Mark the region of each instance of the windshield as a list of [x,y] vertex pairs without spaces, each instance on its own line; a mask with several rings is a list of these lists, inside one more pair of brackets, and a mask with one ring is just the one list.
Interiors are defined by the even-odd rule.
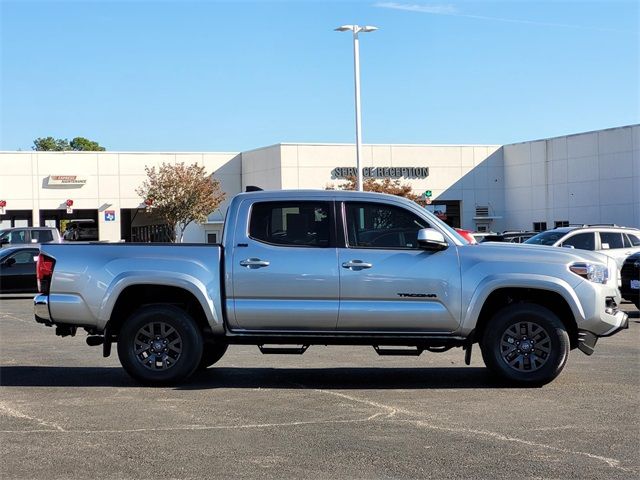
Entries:
[[547,231],[538,234],[532,237],[524,242],[525,244],[546,245],[553,245],[557,241],[566,235],[567,232]]

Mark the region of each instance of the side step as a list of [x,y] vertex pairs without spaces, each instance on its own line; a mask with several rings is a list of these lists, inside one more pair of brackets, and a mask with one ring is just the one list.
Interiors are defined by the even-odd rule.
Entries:
[[409,348],[394,348],[382,347],[382,348],[378,345],[372,345],[378,355],[399,356],[419,356],[425,349],[417,346]]
[[257,345],[262,354],[287,354],[302,355],[308,349],[309,345],[304,345],[297,347],[268,347],[264,345]]

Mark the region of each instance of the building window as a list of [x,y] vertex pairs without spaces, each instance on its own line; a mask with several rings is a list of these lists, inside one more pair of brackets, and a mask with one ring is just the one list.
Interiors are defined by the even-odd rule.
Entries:
[[207,243],[210,244],[216,244],[217,242],[217,233],[207,233]]
[[561,221],[555,221],[554,224],[554,228],[564,227],[568,227],[569,225],[569,221],[567,220],[563,220]]
[[533,230],[536,232],[541,232],[547,230],[547,223],[545,222],[534,222],[533,225]]

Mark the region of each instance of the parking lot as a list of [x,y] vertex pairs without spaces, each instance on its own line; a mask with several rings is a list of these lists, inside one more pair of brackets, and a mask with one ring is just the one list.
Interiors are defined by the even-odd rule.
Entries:
[[369,347],[313,347],[303,356],[261,355],[256,347],[232,346],[221,362],[178,388],[141,388],[121,370],[116,355],[104,360],[100,348],[87,346],[81,333],[74,338],[56,338],[53,330],[33,322],[30,299],[0,299],[0,469],[3,478],[403,478],[637,478],[640,474],[640,315],[630,303],[622,306],[631,315],[630,330],[600,341],[592,358],[574,350],[562,375],[544,388],[508,389],[488,378],[477,348],[470,367],[464,365],[462,350],[411,357],[380,357]]

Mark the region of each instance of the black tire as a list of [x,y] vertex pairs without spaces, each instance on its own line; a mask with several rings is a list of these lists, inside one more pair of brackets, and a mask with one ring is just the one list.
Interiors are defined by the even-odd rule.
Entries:
[[202,357],[203,345],[202,336],[194,320],[183,310],[171,305],[149,305],[139,309],[126,320],[119,333],[117,348],[120,361],[123,367],[130,376],[142,383],[154,386],[174,384],[184,380],[190,376],[198,366]]
[[216,363],[223,357],[226,352],[228,348],[228,344],[224,343],[205,343],[203,349],[202,356],[198,367],[197,368],[198,371],[204,370],[210,366]]
[[481,341],[481,349],[484,362],[491,372],[510,383],[525,385],[544,385],[558,376],[565,366],[570,349],[570,340],[565,327],[557,316],[551,311],[539,305],[523,303],[511,305],[498,312],[488,323]]

